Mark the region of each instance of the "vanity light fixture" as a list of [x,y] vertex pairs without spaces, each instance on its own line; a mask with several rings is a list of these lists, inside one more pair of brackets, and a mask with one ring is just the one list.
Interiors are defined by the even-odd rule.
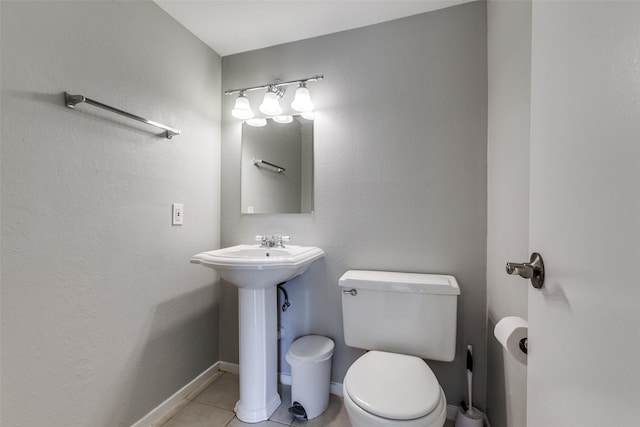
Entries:
[[262,103],[259,107],[259,110],[263,113],[270,116],[274,116],[281,115],[283,111],[279,103],[279,99],[284,95],[284,90],[273,86],[268,89],[265,95]]
[[301,113],[301,117],[302,117],[305,119],[312,121],[315,119],[315,112],[313,111],[309,111]]
[[295,93],[294,99],[291,105],[292,109],[297,111],[302,112],[312,111],[314,107],[311,101],[310,94],[305,82],[300,82],[298,87]]
[[303,117],[309,120],[313,120],[313,105],[311,101],[309,89],[307,87],[308,82],[318,81],[324,78],[321,74],[308,78],[281,82],[279,81],[263,85],[238,89],[232,89],[224,91],[226,95],[239,94],[231,114],[238,119],[250,121],[254,116],[245,93],[250,91],[267,89],[259,109],[263,114],[270,117],[283,115],[283,111],[279,101],[284,96],[285,86],[296,84],[298,85],[291,107],[294,110],[303,113]]
[[250,119],[254,117],[254,113],[251,109],[249,101],[246,97],[243,90],[239,95],[235,102],[234,107],[232,111],[232,115],[237,118],[243,120]]
[[284,123],[282,124],[290,123],[293,121],[293,117],[290,115],[281,115],[273,117],[273,121],[279,123]]
[[246,123],[251,126],[258,127],[262,127],[267,125],[267,120],[264,118],[253,118],[251,119],[245,120]]

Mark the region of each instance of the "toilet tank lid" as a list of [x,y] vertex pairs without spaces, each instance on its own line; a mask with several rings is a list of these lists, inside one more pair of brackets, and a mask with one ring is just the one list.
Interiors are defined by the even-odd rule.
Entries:
[[339,281],[339,286],[360,289],[367,289],[380,291],[416,293],[426,294],[459,295],[460,289],[455,277],[450,275],[378,271],[366,270],[349,270],[343,274]]

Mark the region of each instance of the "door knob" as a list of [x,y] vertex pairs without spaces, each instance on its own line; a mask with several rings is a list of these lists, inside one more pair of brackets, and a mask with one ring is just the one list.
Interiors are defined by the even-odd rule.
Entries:
[[530,279],[533,287],[537,289],[543,287],[545,275],[543,259],[539,253],[533,252],[528,263],[517,263],[507,262],[506,267],[507,273],[511,275],[519,275],[524,278]]

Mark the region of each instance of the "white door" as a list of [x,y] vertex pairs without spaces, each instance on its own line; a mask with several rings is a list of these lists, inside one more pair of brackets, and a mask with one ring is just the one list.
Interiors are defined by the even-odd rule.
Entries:
[[640,426],[640,2],[534,1],[532,13],[532,71],[530,249],[541,253],[545,261],[547,277],[543,290],[529,290],[528,427],[595,427]]

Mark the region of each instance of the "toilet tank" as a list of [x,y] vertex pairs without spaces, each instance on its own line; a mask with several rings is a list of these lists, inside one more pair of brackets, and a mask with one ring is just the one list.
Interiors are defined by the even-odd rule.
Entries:
[[452,361],[455,356],[457,312],[457,298],[461,291],[454,276],[444,275],[356,270],[349,270],[338,280],[342,291],[342,303],[345,343],[350,346],[368,350],[378,350],[413,355],[432,360]]

